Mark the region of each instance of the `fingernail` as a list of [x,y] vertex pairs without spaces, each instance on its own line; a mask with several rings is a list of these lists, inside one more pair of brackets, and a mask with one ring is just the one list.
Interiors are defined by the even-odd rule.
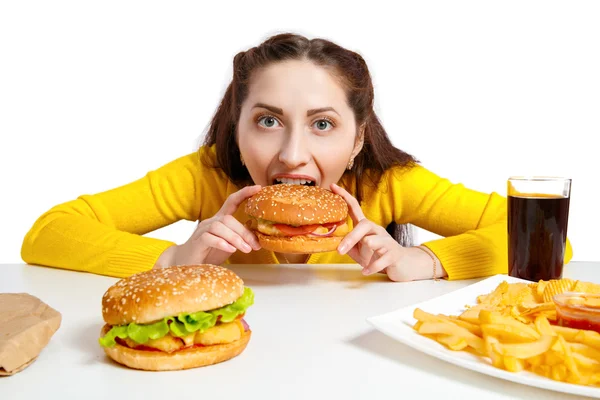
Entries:
[[370,273],[369,269],[365,268],[364,268],[362,272],[364,276],[365,275],[369,275]]
[[242,247],[246,252],[250,252],[252,249],[248,244],[244,242],[243,244],[242,242]]
[[347,246],[345,245],[347,244],[341,244],[338,248],[338,252],[341,254],[345,254]]

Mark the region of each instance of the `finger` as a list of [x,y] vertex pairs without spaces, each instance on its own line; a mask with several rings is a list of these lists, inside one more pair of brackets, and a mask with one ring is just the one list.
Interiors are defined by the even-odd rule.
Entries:
[[208,232],[212,233],[212,234],[225,240],[230,244],[244,253],[248,253],[252,251],[251,246],[244,241],[241,236],[225,225],[219,221],[214,223],[209,227]]
[[216,220],[215,217],[211,217],[211,218],[201,221],[197,226],[190,239],[192,240],[196,240],[200,238],[205,232],[205,227],[210,225],[211,224]]
[[349,207],[350,216],[356,226],[361,220],[365,219],[364,213],[363,213],[359,203],[356,198],[355,198],[344,189],[334,183],[330,185],[332,192],[341,196],[345,200]]
[[226,200],[221,208],[217,214],[224,215],[230,215],[235,213],[238,209],[241,204],[248,198],[259,192],[261,189],[261,185],[256,185],[252,186],[247,186],[240,190],[231,194]]
[[378,258],[367,267],[368,268],[363,269],[363,274],[367,275],[377,273],[386,268],[392,263],[393,256],[392,252],[387,252],[387,253]]
[[206,246],[221,250],[228,253],[234,253],[237,249],[222,238],[208,232],[204,232],[201,237],[202,241]]
[[254,250],[260,250],[261,247],[259,243],[258,239],[254,233],[244,225],[231,215],[227,215],[222,218],[222,223],[236,233]]
[[350,233],[347,234],[342,240],[338,246],[338,250],[339,254],[343,255],[350,249],[356,245],[362,238],[368,234],[373,232],[374,228],[373,229],[374,224],[370,221],[366,219],[364,219],[355,226]]
[[347,252],[348,257],[349,256],[360,265],[362,266],[361,261],[360,252],[357,246],[353,247]]
[[368,237],[364,238],[360,241],[358,246],[360,250],[359,251],[360,256],[361,260],[360,264],[365,267],[369,265],[374,253],[373,249],[365,243],[365,239],[369,237],[367,236]]
[[361,242],[362,243],[370,248],[371,250],[380,254],[384,254],[386,251],[388,246],[395,244],[398,244],[388,235],[368,235],[363,238]]

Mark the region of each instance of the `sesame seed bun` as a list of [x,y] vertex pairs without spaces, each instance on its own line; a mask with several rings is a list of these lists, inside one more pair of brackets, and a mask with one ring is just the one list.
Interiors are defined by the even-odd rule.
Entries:
[[322,187],[286,184],[278,184],[264,187],[256,194],[247,200],[245,212],[250,216],[282,224],[297,226],[337,222],[347,219],[348,206],[342,197]]
[[[159,351],[150,351],[138,350],[118,344],[112,347],[105,347],[104,350],[108,357],[109,357],[118,363],[134,369],[153,371],[168,371],[188,369],[211,365],[228,360],[238,355],[244,351],[251,337],[251,330],[246,330],[239,340],[230,343],[188,348],[170,353]],[[111,328],[107,325],[102,328],[101,335],[104,336],[107,332]]]
[[155,322],[166,317],[175,316],[181,313],[191,313],[219,308],[235,302],[244,293],[244,283],[233,271],[219,266],[204,264],[200,265],[175,266],[166,268],[149,270],[120,280],[106,291],[102,300],[102,312],[104,320],[108,325],[124,325],[133,322],[140,324]]
[[291,254],[309,254],[332,251],[336,250],[343,237],[339,236],[323,237],[320,238],[303,235],[288,237],[282,237],[265,235],[259,232],[255,232],[262,248],[266,250],[282,253]]

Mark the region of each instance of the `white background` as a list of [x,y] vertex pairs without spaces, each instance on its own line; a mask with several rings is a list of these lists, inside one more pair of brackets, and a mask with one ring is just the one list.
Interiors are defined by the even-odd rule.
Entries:
[[[598,200],[596,142],[600,128],[600,1],[461,1],[367,2],[300,2],[218,2],[86,1],[5,1],[0,4],[0,262],[20,262],[21,239],[38,216],[52,206],[82,194],[98,192],[135,180],[154,168],[195,150],[230,78],[232,58],[237,52],[259,43],[272,34],[288,31],[330,39],[362,54],[369,64],[375,85],[377,110],[395,145],[417,156],[426,167],[445,177],[480,191],[506,193],[506,177],[518,174],[566,175],[573,178],[569,234],[574,246],[576,260],[600,260],[596,231]],[[195,226],[192,222],[180,222],[149,235],[184,242]],[[433,235],[419,230],[419,242]]]

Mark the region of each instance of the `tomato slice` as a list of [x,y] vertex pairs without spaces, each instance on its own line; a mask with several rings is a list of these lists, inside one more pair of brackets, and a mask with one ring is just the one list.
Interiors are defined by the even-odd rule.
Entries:
[[318,224],[300,226],[296,227],[288,225],[282,224],[274,224],[273,226],[279,230],[284,234],[289,236],[304,235],[308,234],[316,230],[320,225]]
[[329,231],[333,226],[342,224],[339,222],[333,222],[335,223],[316,224],[300,226],[296,227],[288,225],[282,224],[274,224],[273,226],[279,230],[284,234],[289,236],[304,235],[310,234],[320,227],[324,227]]

